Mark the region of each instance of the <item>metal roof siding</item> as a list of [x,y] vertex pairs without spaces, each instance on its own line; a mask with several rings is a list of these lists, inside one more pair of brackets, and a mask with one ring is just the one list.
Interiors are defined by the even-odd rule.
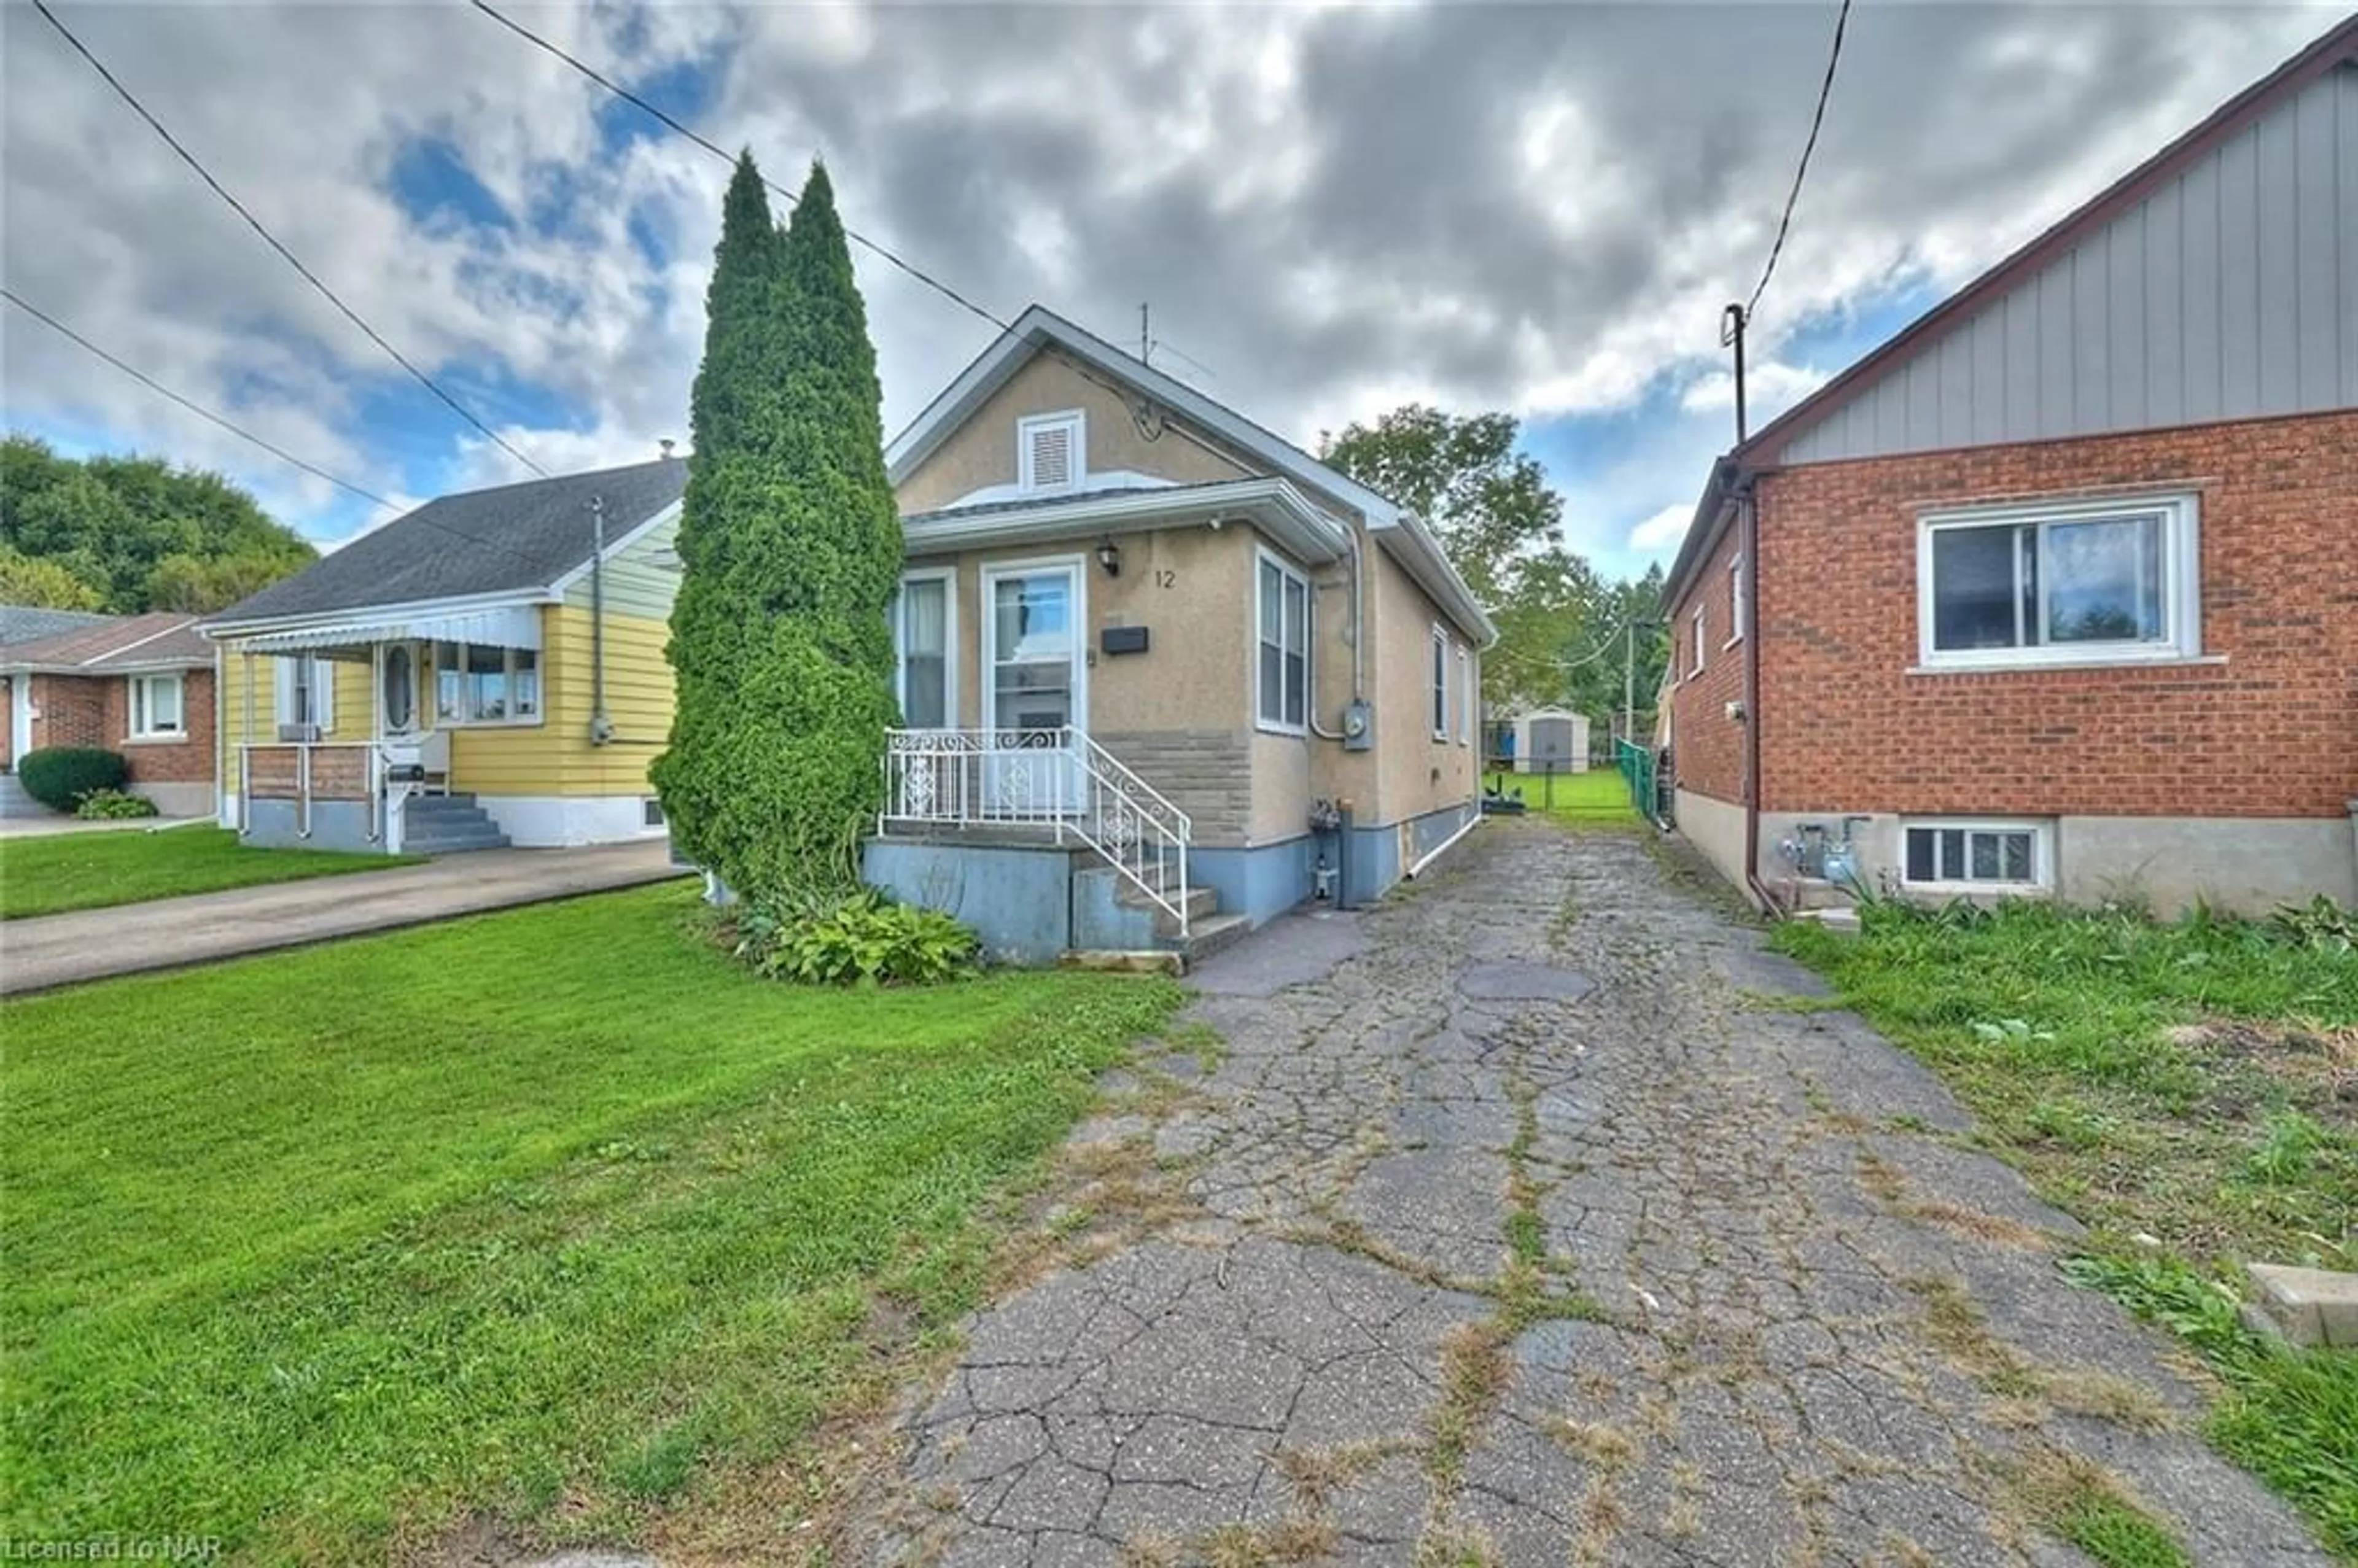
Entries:
[[675,458],[442,497],[349,542],[304,570],[208,619],[238,622],[317,614],[384,604],[406,604],[449,598],[546,589],[590,557],[592,538],[588,506],[593,497],[603,498],[609,541],[643,524],[682,497],[688,464]]

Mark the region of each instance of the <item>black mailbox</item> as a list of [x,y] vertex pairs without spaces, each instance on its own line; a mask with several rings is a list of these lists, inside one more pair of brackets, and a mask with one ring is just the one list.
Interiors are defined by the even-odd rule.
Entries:
[[1149,628],[1142,626],[1105,627],[1101,632],[1100,648],[1103,654],[1108,656],[1146,653],[1149,648]]

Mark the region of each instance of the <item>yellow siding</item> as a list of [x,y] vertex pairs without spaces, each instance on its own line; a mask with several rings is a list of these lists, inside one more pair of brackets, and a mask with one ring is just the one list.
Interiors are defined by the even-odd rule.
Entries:
[[[633,795],[649,794],[645,768],[667,741],[672,708],[673,678],[664,653],[669,629],[664,620],[610,613],[606,617],[606,697],[615,738],[603,747],[591,744],[593,620],[586,608],[566,605],[541,609],[544,648],[541,654],[544,715],[540,724],[455,728],[450,731],[452,787],[488,795]],[[336,740],[368,740],[376,734],[373,665],[341,661],[335,666]],[[222,722],[229,751],[227,788],[236,789],[237,742],[243,738],[244,660],[232,646],[222,657]],[[271,660],[256,657],[254,741],[275,739]]]
[[615,739],[602,747],[590,741],[592,709],[592,618],[586,608],[566,605],[542,609],[544,714],[541,725],[456,730],[452,736],[453,787],[483,795],[594,796],[647,795],[646,766],[667,741],[672,709],[672,676],[664,651],[669,630],[663,621],[610,613],[606,618],[606,695]]

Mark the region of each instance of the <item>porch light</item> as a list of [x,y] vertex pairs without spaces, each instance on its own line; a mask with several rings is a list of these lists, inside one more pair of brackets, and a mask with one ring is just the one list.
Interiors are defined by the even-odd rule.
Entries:
[[1120,577],[1122,557],[1121,551],[1109,535],[1102,538],[1095,549],[1096,559],[1107,576],[1110,578]]

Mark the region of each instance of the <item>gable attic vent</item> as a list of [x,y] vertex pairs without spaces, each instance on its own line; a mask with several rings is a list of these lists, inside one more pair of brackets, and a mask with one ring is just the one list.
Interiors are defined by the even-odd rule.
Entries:
[[1062,489],[1076,483],[1084,469],[1082,416],[1077,412],[1030,417],[1021,421],[1019,438],[1019,482],[1023,489]]

